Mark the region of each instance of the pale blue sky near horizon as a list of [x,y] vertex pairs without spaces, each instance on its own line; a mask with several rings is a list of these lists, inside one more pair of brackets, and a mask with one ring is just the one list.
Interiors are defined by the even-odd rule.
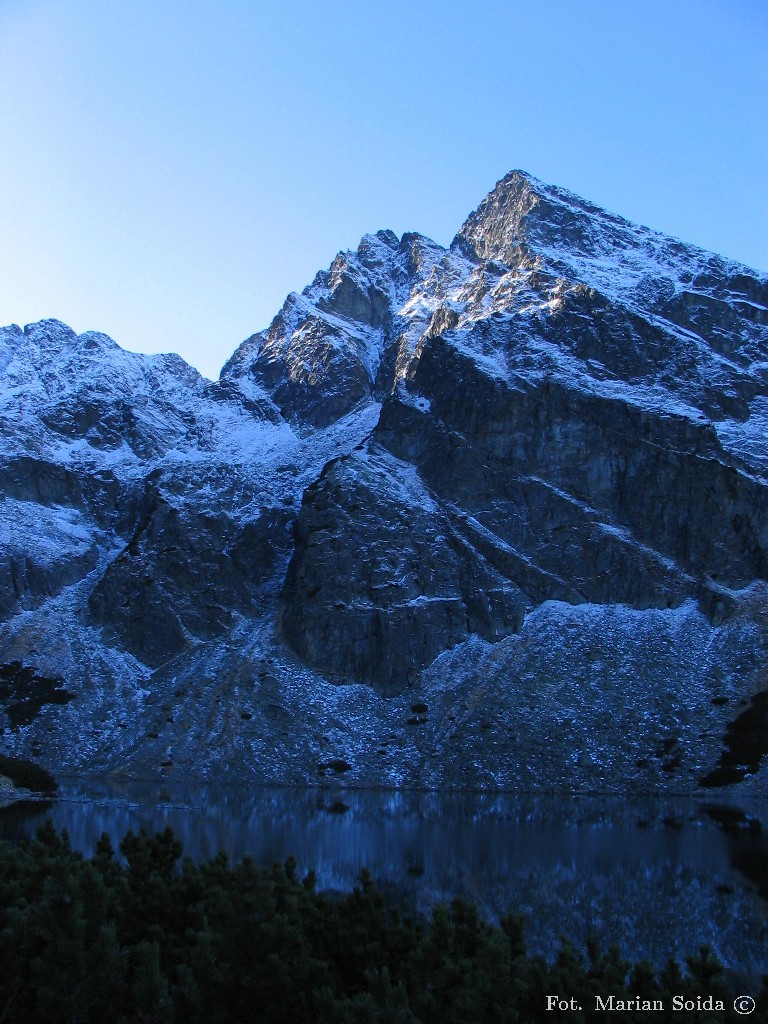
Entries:
[[103,330],[125,348],[146,352],[175,351],[212,378],[242,339],[268,325],[290,290],[300,291],[335,255],[380,228],[420,232],[445,245],[498,179],[514,167],[578,193],[616,213],[768,271],[768,4],[763,0],[554,0],[544,3],[444,0],[229,2],[194,0],[0,0],[0,120],[3,154],[0,164],[0,324],[57,317],[78,330]]

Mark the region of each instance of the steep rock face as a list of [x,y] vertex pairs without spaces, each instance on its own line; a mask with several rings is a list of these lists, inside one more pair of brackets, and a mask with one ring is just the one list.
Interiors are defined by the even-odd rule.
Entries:
[[[407,685],[414,666],[383,656],[378,638],[395,612],[383,604],[367,570],[379,561],[372,544],[361,541],[358,524],[376,521],[376,536],[387,535],[392,566],[406,558],[412,539],[402,524],[418,514],[451,519],[460,541],[499,576],[492,591],[513,591],[529,612],[546,600],[670,609],[693,597],[713,624],[721,623],[733,608],[733,591],[767,575],[768,534],[764,436],[766,331],[737,311],[766,297],[764,283],[723,261],[603,213],[557,189],[538,189],[522,174],[506,178],[467,222],[431,277],[433,315],[385,404],[367,449],[329,472],[318,485],[334,497],[333,561],[322,571],[328,552],[315,528],[321,496],[304,503],[294,558],[284,591],[286,636],[297,651],[323,671],[361,678],[348,664],[343,612],[330,625],[317,606],[363,606],[378,628],[356,659],[369,665],[365,678],[387,688]],[[348,481],[364,475],[364,460],[380,445],[417,472],[423,495],[399,495],[397,471],[378,485],[367,503]],[[470,617],[436,622],[424,613],[411,627],[431,640],[409,648],[419,669],[430,663],[435,648],[448,649],[462,636],[484,635]],[[698,288],[696,334],[686,301],[686,286]],[[462,608],[461,587],[455,582],[441,598]],[[519,616],[502,616],[495,629],[517,630]],[[342,576],[333,567],[355,558],[354,576]],[[468,263],[460,279],[451,273],[458,255]],[[422,564],[443,564],[443,554],[426,552]],[[386,492],[398,493],[384,522]]]
[[363,451],[336,462],[305,495],[295,533],[296,553],[290,564],[285,584],[282,628],[299,657],[331,678],[368,682],[385,694],[399,691],[442,651],[474,633],[492,641],[521,626],[524,608],[521,592],[489,563],[455,525],[454,517],[432,500],[413,468],[392,458],[372,444]]
[[301,295],[291,294],[268,330],[245,341],[222,370],[222,380],[238,385],[262,387],[290,420],[317,427],[327,426],[372,397],[383,351],[390,340],[391,322],[406,277],[399,241],[393,233],[384,231],[364,238],[356,254],[339,254],[328,272],[321,272]]
[[286,303],[269,328],[244,341],[212,384],[174,356],[133,356],[99,333],[77,334],[55,321],[0,331],[0,610],[0,666],[10,679],[55,680],[65,703],[23,694],[25,714],[6,714],[3,742],[11,750],[69,770],[225,775],[275,781],[405,785],[684,790],[725,781],[764,792],[763,748],[748,737],[766,702],[768,646],[768,283],[763,275],[616,217],[571,194],[514,171],[499,183],[446,249],[417,234],[368,236]]
[[258,603],[259,590],[274,574],[276,560],[287,552],[290,538],[286,513],[279,509],[265,509],[263,514],[243,521],[197,509],[183,510],[170,504],[159,488],[152,488],[146,497],[143,514],[126,547],[111,562],[88,597],[89,622],[102,628],[106,643],[117,643],[149,667],[156,668],[196,641],[206,641],[231,631],[235,613],[253,613]]
[[29,611],[95,573],[77,618],[89,627],[97,627],[102,643],[127,653],[152,670],[192,646],[228,632],[236,614],[260,609],[259,590],[273,579],[277,560],[286,556],[290,545],[290,507],[301,492],[301,449],[308,456],[303,471],[315,475],[329,452],[323,445],[304,445],[280,418],[266,395],[251,394],[247,401],[225,387],[208,383],[176,356],[146,357],[126,353],[103,335],[77,335],[59,322],[47,321],[25,329],[9,328],[3,333],[6,382],[2,415],[5,427],[0,458],[0,478],[5,496],[1,601],[7,615]]

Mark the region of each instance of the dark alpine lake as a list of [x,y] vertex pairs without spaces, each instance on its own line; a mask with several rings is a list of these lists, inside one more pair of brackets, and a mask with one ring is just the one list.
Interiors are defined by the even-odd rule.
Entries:
[[459,895],[476,903],[489,918],[513,909],[526,916],[529,948],[551,957],[563,935],[581,947],[590,931],[602,935],[605,943],[618,942],[625,956],[661,963],[671,954],[681,958],[706,943],[735,973],[753,981],[768,969],[768,841],[757,809],[683,799],[639,799],[331,790],[251,789],[220,785],[171,786],[144,782],[63,781],[55,802],[18,805],[0,813],[0,838],[32,837],[37,826],[50,816],[58,828],[66,827],[74,847],[89,855],[102,832],[109,833],[116,848],[128,829],[157,831],[169,824],[184,845],[184,854],[198,860],[212,858],[222,849],[234,860],[248,856],[265,865],[294,855],[301,871],[316,869],[319,889],[348,890],[365,867],[394,899],[405,899],[426,914],[434,903]]

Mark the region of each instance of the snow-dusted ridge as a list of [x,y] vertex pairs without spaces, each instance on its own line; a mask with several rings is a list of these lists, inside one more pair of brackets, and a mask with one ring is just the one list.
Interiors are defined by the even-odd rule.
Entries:
[[[5,702],[34,701],[27,678],[61,677],[76,698],[63,706],[43,704],[29,726],[5,725],[5,747],[74,770],[242,776],[275,781],[328,781],[328,763],[349,763],[344,781],[359,784],[691,789],[716,770],[740,702],[765,689],[768,553],[768,278],[617,216],[521,172],[511,172],[465,222],[448,249],[418,234],[372,233],[286,301],[270,326],[242,343],[212,383],[175,356],[140,356],[93,331],[78,336],[58,320],[0,329],[0,605],[0,684]],[[731,766],[746,787],[765,787],[761,762]],[[410,723],[412,702],[430,708]]]

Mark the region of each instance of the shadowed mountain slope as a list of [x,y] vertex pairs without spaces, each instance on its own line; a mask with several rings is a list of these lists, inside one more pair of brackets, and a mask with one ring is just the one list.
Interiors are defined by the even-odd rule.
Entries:
[[685,790],[723,780],[762,792],[766,776],[761,756],[739,758],[728,725],[768,687],[768,439],[768,283],[762,274],[625,220],[518,171],[499,182],[446,249],[418,234],[368,236],[285,304],[268,329],[243,341],[213,385],[177,358],[127,354],[101,334],[76,335],[54,320],[0,333],[0,478],[5,496],[0,537],[0,657],[76,694],[66,705],[44,704],[30,724],[4,730],[7,748],[76,770],[181,773],[309,782],[332,775],[354,784]]

